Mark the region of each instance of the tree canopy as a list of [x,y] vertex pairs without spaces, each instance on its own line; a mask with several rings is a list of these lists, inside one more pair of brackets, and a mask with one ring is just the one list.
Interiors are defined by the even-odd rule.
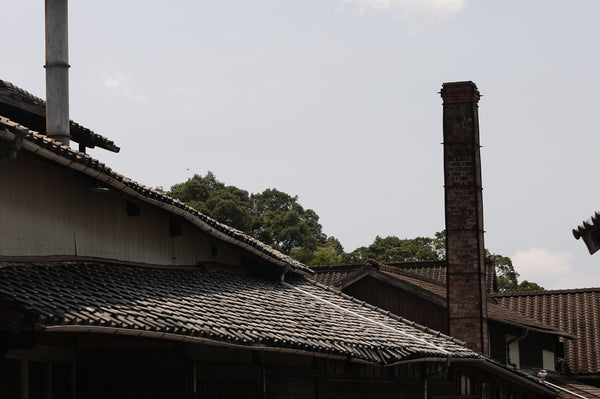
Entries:
[[242,231],[283,252],[288,255],[294,248],[304,248],[312,251],[316,250],[317,246],[326,242],[326,236],[323,234],[318,215],[311,209],[304,209],[298,202],[298,197],[290,195],[273,188],[269,188],[260,193],[251,195],[246,191],[233,186],[228,186],[217,180],[213,172],[208,172],[205,176],[195,175],[185,182],[172,186],[168,194],[218,221]]
[[[205,176],[195,175],[185,182],[174,185],[167,194],[193,207],[203,213],[221,222],[244,232],[310,266],[359,263],[372,259],[385,263],[408,261],[441,260],[445,259],[445,231],[435,233],[434,237],[399,238],[395,236],[376,236],[373,243],[346,253],[340,242],[334,237],[328,237],[323,233],[319,218],[314,210],[303,208],[298,201],[298,196],[293,196],[273,188],[268,188],[261,193],[251,194],[244,190],[233,186],[228,186],[218,180],[212,172],[208,172]],[[494,262],[499,292],[537,290],[544,289],[532,281],[518,281],[519,274],[508,257],[491,253],[486,250],[486,255]]]

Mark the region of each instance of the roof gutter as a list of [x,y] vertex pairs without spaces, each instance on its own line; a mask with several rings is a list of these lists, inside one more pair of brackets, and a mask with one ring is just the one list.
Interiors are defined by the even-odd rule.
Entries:
[[[557,387],[545,381],[543,384],[547,384],[550,388],[546,388],[535,382],[524,377],[519,376],[513,372],[495,364],[485,358],[460,358],[454,357],[452,358],[424,358],[403,360],[386,365],[385,367],[389,367],[406,364],[417,363],[444,363],[448,365],[460,363],[471,364],[486,369],[495,374],[508,379],[520,385],[528,387],[550,396],[554,396],[557,394],[551,388],[559,389],[564,390],[564,388]],[[426,378],[434,377],[434,375],[426,376]]]
[[256,344],[244,345],[227,342],[201,337],[142,330],[133,330],[124,328],[97,326],[73,325],[58,325],[54,326],[39,326],[44,332],[53,333],[73,333],[96,334],[136,337],[164,340],[194,344],[202,344],[217,347],[274,352],[305,355],[340,360],[345,361],[349,360],[353,362],[380,366],[379,363],[369,361],[357,358],[349,358],[345,356],[328,353],[298,349],[269,346],[262,344]]
[[508,321],[508,320],[495,317],[489,317],[488,315],[488,320],[490,320],[504,324],[513,326],[518,327],[523,329],[527,329],[532,332],[538,332],[540,333],[554,335],[570,339],[572,340],[577,339],[577,336],[566,332],[547,330],[539,328],[532,327],[524,324]]
[[488,360],[483,358],[478,359],[462,358],[456,358],[452,360],[455,363],[469,363],[481,368],[486,369],[495,374],[513,381],[517,384],[524,386],[537,391],[545,395],[556,397],[556,392],[550,388],[547,387],[540,383],[518,375],[512,371],[495,364]]

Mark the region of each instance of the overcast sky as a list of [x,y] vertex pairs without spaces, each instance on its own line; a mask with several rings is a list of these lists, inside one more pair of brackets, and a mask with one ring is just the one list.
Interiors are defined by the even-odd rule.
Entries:
[[[522,279],[534,280],[549,289],[600,286],[600,253],[590,257],[582,241],[575,240],[570,231],[600,208],[598,109],[600,59],[598,24],[600,1],[506,0],[321,0],[193,1],[107,0],[69,2],[71,119],[115,141],[121,148],[119,155],[92,149],[91,154],[117,171],[146,185],[166,187],[212,170],[220,181],[257,193],[271,186],[298,197],[301,204],[316,211],[327,235],[338,237],[347,252],[372,242],[376,235],[405,237],[430,236],[444,228],[441,99],[438,93],[443,82],[474,80],[483,96],[479,104],[484,194],[485,244],[492,252],[511,257]],[[4,1],[2,5],[0,78],[45,99],[43,1]]]

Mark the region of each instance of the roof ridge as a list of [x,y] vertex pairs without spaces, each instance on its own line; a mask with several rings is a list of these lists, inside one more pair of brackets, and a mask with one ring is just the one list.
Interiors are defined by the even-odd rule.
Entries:
[[45,102],[44,100],[21,88],[10,82],[0,79],[0,87],[5,87],[8,91],[18,95],[22,99],[31,103],[38,104],[44,104]]
[[[46,101],[9,82],[0,79],[0,106],[5,105],[11,109],[20,110],[17,114],[9,112],[6,116],[17,118],[22,122],[24,118],[34,125],[28,124],[30,128],[37,129],[45,129],[46,119]],[[98,147],[115,152],[119,152],[120,148],[114,144],[114,141],[95,132],[69,119],[70,134],[73,141],[90,148]]]
[[436,265],[445,266],[447,262],[446,263],[446,259],[440,259],[436,260],[427,260],[407,261],[403,261],[384,263],[391,266],[403,267],[401,268],[408,267],[414,267]]
[[528,296],[541,296],[546,295],[567,294],[572,293],[595,292],[600,292],[600,287],[588,287],[586,288],[560,289],[539,291],[520,291],[508,292],[490,293],[487,295],[497,298],[507,297]]
[[355,268],[359,268],[364,266],[364,263],[356,263],[355,264],[351,264],[329,265],[311,265],[310,268],[317,272],[331,271],[336,270],[334,271],[341,270],[349,270]]
[[[441,287],[446,287],[446,284],[436,279],[408,270],[403,270],[403,267],[396,271],[398,272],[396,273],[401,274],[407,277],[410,277],[415,278],[422,281],[431,283],[437,285]],[[396,266],[394,265],[384,264],[385,266],[394,267]],[[393,274],[397,272],[388,272]],[[386,272],[385,270],[381,270],[379,271]]]

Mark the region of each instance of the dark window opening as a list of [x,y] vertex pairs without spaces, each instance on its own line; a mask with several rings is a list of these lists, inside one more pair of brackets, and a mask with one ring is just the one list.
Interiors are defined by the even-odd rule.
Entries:
[[140,214],[140,206],[137,204],[130,201],[127,201],[126,204],[126,211],[128,216],[139,216]]
[[169,226],[170,236],[173,237],[177,237],[182,235],[181,223],[177,220],[173,218],[170,218],[169,222]]

